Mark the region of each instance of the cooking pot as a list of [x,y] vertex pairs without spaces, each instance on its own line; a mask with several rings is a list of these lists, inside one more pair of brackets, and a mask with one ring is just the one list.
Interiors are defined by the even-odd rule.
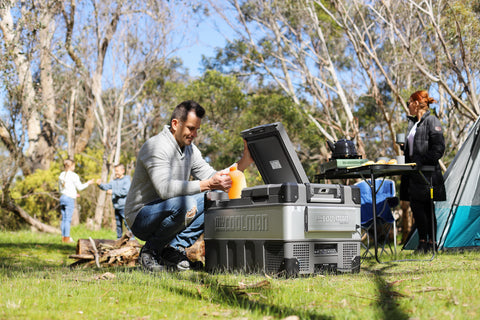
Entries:
[[327,143],[329,147],[332,152],[332,159],[357,159],[361,157],[362,156],[359,156],[356,150],[354,142],[351,140],[345,139],[341,139],[333,143],[327,139]]

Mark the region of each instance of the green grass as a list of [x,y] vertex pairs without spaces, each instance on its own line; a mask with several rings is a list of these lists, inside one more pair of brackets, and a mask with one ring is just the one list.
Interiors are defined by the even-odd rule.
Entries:
[[[68,266],[73,260],[68,259],[68,255],[75,253],[75,244],[63,244],[58,236],[23,231],[19,232],[0,232],[0,319],[281,319],[295,314],[301,319],[476,319],[480,317],[480,252],[440,253],[432,262],[418,261],[378,264],[374,259],[363,260],[360,274],[320,275],[290,279],[273,279],[260,275],[230,274],[211,274],[203,272],[165,273],[154,275],[144,273],[136,268],[82,269],[71,270]],[[71,230],[74,238],[115,238],[114,232],[104,230],[95,232],[78,227]],[[269,286],[239,290],[239,284],[254,284],[268,279]],[[402,252],[399,258],[413,258],[411,254]],[[101,277],[107,272],[113,274],[112,278]],[[382,260],[394,257],[383,255]]]

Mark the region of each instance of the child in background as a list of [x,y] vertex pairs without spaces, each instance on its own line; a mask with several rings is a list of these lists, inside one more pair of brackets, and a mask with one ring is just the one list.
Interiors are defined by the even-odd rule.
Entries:
[[126,223],[124,213],[125,204],[125,200],[129,190],[131,182],[130,176],[125,175],[125,166],[122,164],[117,164],[114,168],[115,174],[115,178],[109,183],[102,183],[102,179],[97,179],[96,183],[101,190],[107,191],[107,193],[111,195],[113,205],[115,212],[117,240],[121,238],[123,233],[123,224],[125,223],[126,228],[128,233],[131,234],[130,237],[134,237],[130,229]]
[[75,205],[75,200],[77,196],[77,190],[79,191],[83,190],[95,182],[94,179],[90,180],[85,183],[81,183],[79,176],[74,172],[75,168],[75,162],[69,158],[64,161],[64,170],[59,177],[59,190],[61,194],[60,201],[60,209],[62,216],[61,226],[62,238],[62,242],[69,243],[74,241],[70,236],[70,227]]

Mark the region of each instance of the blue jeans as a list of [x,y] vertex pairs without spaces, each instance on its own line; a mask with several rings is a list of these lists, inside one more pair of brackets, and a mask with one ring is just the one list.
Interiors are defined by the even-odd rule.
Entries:
[[126,230],[131,231],[127,224],[125,220],[124,211],[124,208],[120,208],[115,210],[116,227],[117,239],[118,239],[122,237],[123,233],[123,228],[122,226],[124,222],[125,221]]
[[145,205],[139,212],[131,229],[134,235],[140,239],[145,241],[145,247],[160,253],[166,245],[179,249],[191,247],[204,231],[204,193],[194,194],[196,195],[175,197],[164,201],[160,200]]
[[65,195],[61,195],[60,200],[60,209],[62,217],[61,226],[61,232],[63,237],[69,237],[70,235],[70,230],[71,222],[74,210],[75,203],[75,199],[69,197]]

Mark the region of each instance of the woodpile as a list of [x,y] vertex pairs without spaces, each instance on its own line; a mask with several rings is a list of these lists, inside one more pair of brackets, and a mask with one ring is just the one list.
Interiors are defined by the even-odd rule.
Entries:
[[136,265],[141,247],[142,247],[137,240],[130,240],[129,235],[124,235],[123,237],[117,240],[101,239],[79,239],[77,243],[76,254],[68,256],[69,258],[77,260],[69,266],[72,267],[90,267],[95,265],[99,268],[103,267],[122,266],[126,266],[131,267]]
[[[121,238],[117,240],[103,239],[79,239],[77,243],[76,254],[70,255],[69,258],[77,260],[69,266],[72,267],[80,267],[85,268],[95,266],[99,268],[104,267],[121,266],[134,267],[138,262],[138,258],[142,245],[136,240],[130,240],[130,236],[126,234]],[[205,262],[205,247],[203,234],[193,245],[185,250],[188,258],[192,261],[198,261]]]

